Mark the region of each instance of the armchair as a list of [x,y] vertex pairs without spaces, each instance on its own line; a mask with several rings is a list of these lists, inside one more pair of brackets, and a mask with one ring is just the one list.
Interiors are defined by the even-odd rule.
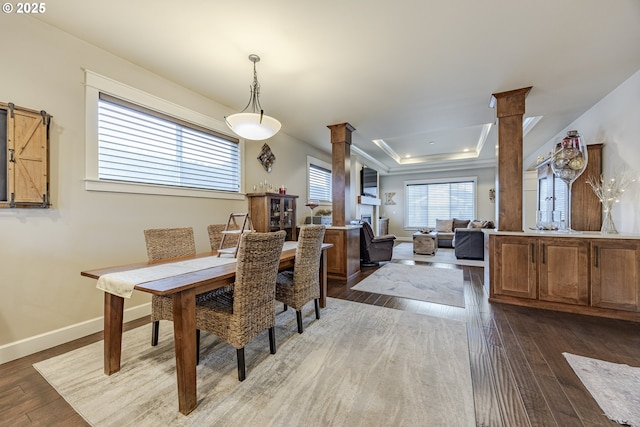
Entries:
[[361,262],[364,264],[375,264],[382,261],[390,261],[392,257],[395,235],[388,234],[390,235],[375,236],[369,222],[363,222],[360,234],[360,252]]

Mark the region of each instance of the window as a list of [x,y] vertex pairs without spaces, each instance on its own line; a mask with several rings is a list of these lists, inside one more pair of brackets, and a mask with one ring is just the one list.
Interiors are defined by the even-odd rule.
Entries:
[[102,93],[99,98],[98,119],[98,158],[100,179],[235,192],[239,192],[239,151],[237,141],[197,127]]
[[327,163],[311,157],[308,157],[308,195],[309,200],[321,202],[332,202],[332,186],[331,165],[327,164]]
[[241,163],[243,142],[225,133],[226,127],[222,122],[101,76],[86,70],[86,177],[85,182],[87,190],[213,198],[244,199]]
[[443,180],[405,181],[405,229],[416,229],[426,227],[435,227],[437,219],[449,219],[453,218],[466,219],[474,219],[476,210],[476,178],[456,178]]

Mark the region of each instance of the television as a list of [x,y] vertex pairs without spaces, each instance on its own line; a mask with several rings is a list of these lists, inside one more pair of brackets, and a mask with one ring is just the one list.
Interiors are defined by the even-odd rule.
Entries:
[[378,197],[378,172],[372,168],[363,167],[361,170],[361,182],[361,195],[366,196],[374,197]]

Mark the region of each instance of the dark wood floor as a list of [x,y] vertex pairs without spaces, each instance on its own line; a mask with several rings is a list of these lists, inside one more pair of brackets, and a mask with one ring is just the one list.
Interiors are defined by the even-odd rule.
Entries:
[[[562,356],[563,351],[618,363],[640,366],[640,325],[636,323],[489,303],[483,287],[483,268],[424,263],[436,267],[462,269],[464,274],[465,309],[351,290],[356,283],[375,271],[377,267],[364,267],[361,275],[349,283],[329,281],[329,296],[353,301],[464,321],[467,325],[469,349],[477,426],[618,426],[601,414],[600,409]],[[0,366],[0,426],[85,426],[85,422],[32,367],[34,363],[102,339],[99,333]],[[126,325],[128,329],[147,323],[150,319],[144,318]]]

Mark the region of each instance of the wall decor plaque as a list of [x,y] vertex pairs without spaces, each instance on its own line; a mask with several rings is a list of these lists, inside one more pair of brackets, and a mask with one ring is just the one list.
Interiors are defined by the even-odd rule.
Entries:
[[276,159],[269,146],[265,143],[262,147],[260,154],[257,158],[261,163],[266,171],[270,173],[272,169],[272,166]]

